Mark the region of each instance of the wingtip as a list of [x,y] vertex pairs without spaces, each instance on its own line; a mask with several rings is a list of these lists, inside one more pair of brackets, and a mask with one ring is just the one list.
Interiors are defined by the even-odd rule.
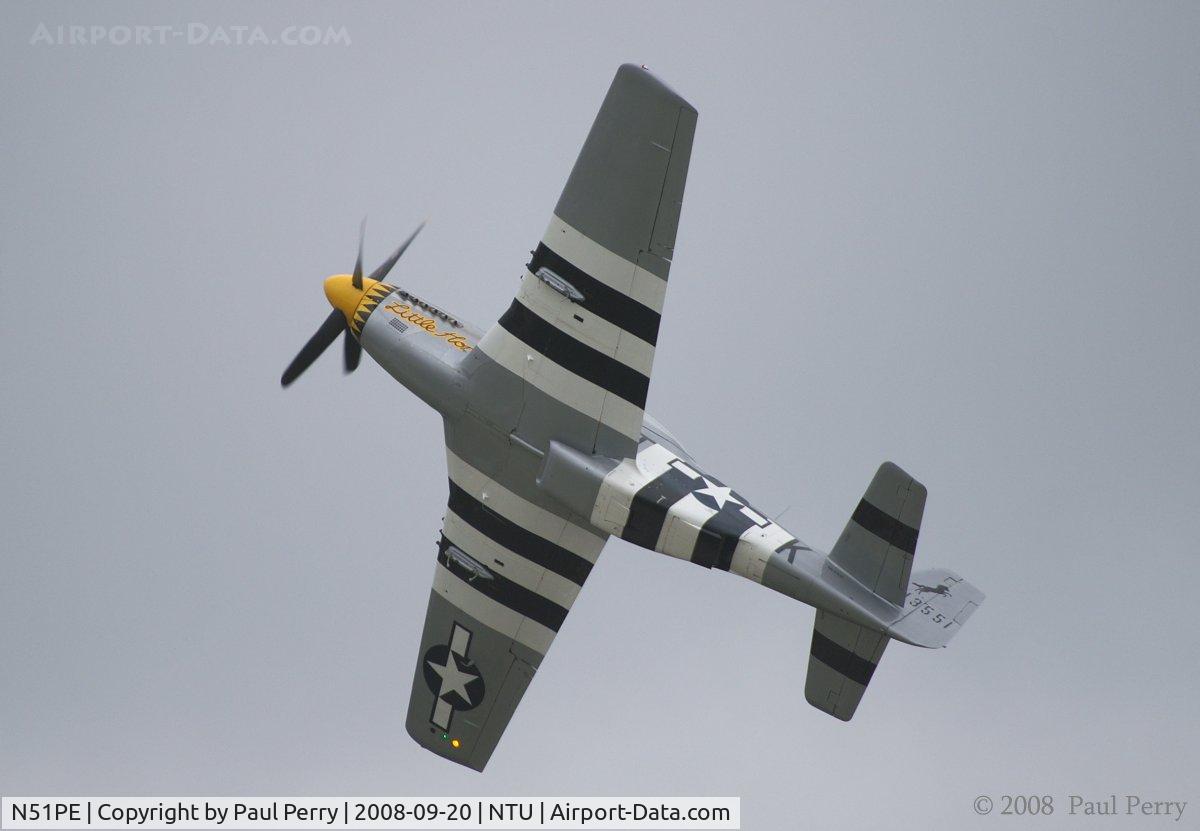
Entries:
[[665,96],[682,108],[695,112],[696,108],[660,76],[644,64],[625,63],[618,68],[614,83],[623,78],[628,83],[655,89],[658,95]]

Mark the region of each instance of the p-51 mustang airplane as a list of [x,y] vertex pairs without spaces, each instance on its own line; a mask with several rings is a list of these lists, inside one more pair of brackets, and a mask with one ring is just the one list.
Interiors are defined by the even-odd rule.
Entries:
[[407,730],[425,749],[482,771],[610,535],[673,557],[742,576],[817,608],[805,694],[810,704],[842,720],[850,720],[890,639],[924,647],[943,647],[984,599],[982,593],[948,570],[911,571],[927,489],[894,464],[881,465],[829,555],[812,549],[699,465],[666,428],[644,411],[698,111],[643,68],[626,64],[618,70],[509,310],[485,332],[383,280],[413,237],[368,277],[362,276],[362,232],[354,274],[331,276],[323,284],[333,312],[282,375],[286,387],[343,333],[345,370],[356,368],[363,348],[390,374],[443,416],[449,475],[449,496],[407,717]]

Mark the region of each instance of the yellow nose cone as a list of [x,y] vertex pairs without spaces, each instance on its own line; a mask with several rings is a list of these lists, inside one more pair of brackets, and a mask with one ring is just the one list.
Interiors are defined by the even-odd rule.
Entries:
[[378,282],[366,278],[362,280],[363,285],[361,289],[354,287],[352,276],[348,274],[341,274],[328,277],[324,283],[324,289],[327,299],[334,308],[340,310],[346,318],[348,325],[352,324],[354,315],[367,291]]

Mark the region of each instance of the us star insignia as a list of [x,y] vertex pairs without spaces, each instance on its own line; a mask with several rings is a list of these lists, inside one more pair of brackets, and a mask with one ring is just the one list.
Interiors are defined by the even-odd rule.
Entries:
[[733,503],[737,505],[745,505],[742,501],[732,495],[732,489],[717,484],[706,477],[702,476],[705,487],[692,491],[693,496],[703,504],[718,511],[722,510],[727,503]]
[[469,710],[479,705],[484,696],[485,688],[482,676],[468,656],[472,632],[456,622],[452,629],[448,644],[436,644],[427,651],[422,662],[426,682],[435,699],[430,718],[431,723],[443,730],[448,729],[455,710]]

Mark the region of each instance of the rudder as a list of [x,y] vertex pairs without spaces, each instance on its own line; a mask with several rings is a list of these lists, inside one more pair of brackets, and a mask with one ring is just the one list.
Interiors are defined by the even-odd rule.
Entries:
[[922,570],[913,574],[902,616],[890,626],[889,632],[892,636],[917,646],[928,648],[944,647],[985,600],[985,594],[954,572],[943,568]]

